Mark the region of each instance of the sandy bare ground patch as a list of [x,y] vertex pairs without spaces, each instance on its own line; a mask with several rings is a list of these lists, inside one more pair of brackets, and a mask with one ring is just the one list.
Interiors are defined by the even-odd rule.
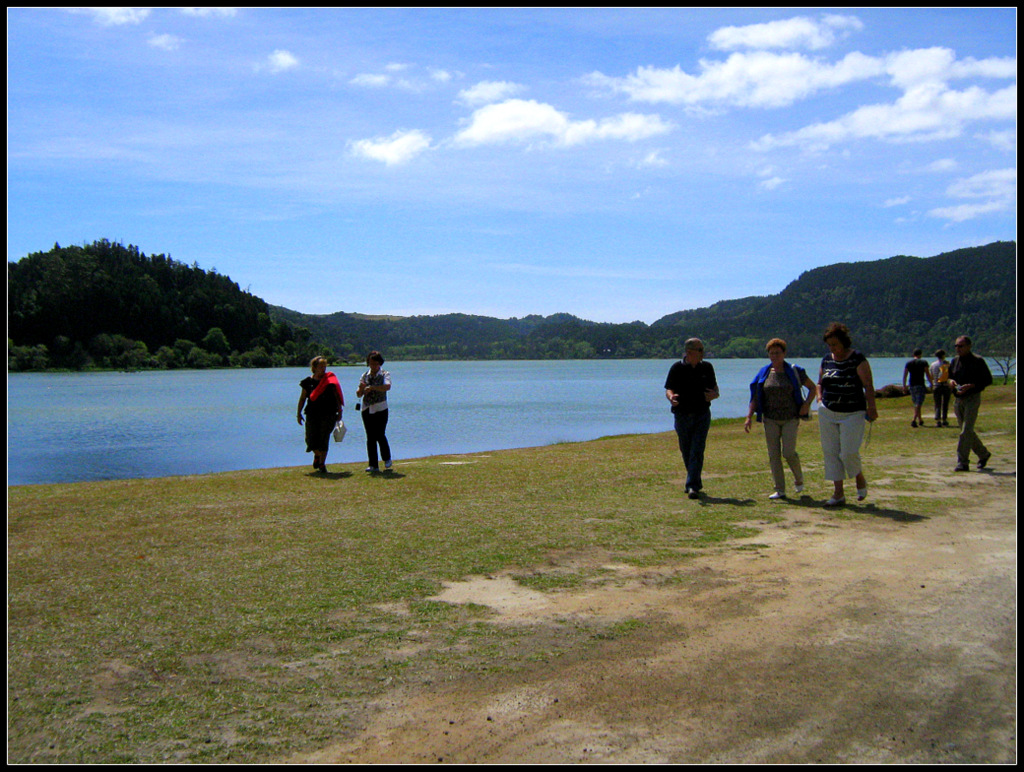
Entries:
[[945,468],[916,470],[959,501],[951,514],[931,518],[898,516],[882,492],[866,505],[831,514],[809,499],[779,505],[782,521],[761,524],[761,532],[740,549],[730,548],[675,567],[643,568],[602,564],[602,556],[572,556],[573,570],[584,560],[614,576],[614,580],[558,592],[540,592],[522,587],[509,575],[475,577],[447,586],[437,600],[490,606],[493,624],[541,626],[576,618],[631,625],[627,635],[611,636],[596,649],[563,655],[509,675],[456,674],[439,682],[398,688],[374,705],[375,711],[360,735],[287,761],[367,763],[611,763],[1016,762],[1016,596],[1015,467],[1005,460],[993,470],[954,477]]

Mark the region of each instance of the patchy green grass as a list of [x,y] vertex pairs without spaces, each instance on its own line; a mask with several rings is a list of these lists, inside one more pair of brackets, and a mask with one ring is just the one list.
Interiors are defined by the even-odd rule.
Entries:
[[[554,556],[600,554],[610,561],[642,566],[678,564],[710,551],[750,548],[738,543],[777,519],[761,429],[745,435],[740,420],[715,421],[709,442],[704,499],[690,502],[683,492],[684,473],[672,433],[605,438],[597,441],[460,457],[458,466],[437,458],[397,462],[394,474],[366,477],[357,465],[333,466],[325,477],[301,467],[190,477],[8,488],[8,761],[18,763],[254,762],[276,759],[359,730],[367,703],[398,683],[448,678],[456,672],[512,670],[634,633],[643,627],[636,619],[605,626],[566,621],[557,627],[491,625],[487,607],[431,601],[444,582],[503,570],[534,591],[566,591],[616,578],[587,560],[576,569],[541,570]],[[956,429],[909,429],[909,399],[885,400],[864,454],[872,497],[867,504],[827,513],[819,508],[831,488],[822,478],[816,422],[801,428],[800,450],[808,486],[804,499],[790,501],[827,520],[887,517],[908,522],[947,511],[941,488],[951,482]],[[1016,422],[1014,387],[995,387],[986,393],[979,427],[998,456],[1014,457]]]

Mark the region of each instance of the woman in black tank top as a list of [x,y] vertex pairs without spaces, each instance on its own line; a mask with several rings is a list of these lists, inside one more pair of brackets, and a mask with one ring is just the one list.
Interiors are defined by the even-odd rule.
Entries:
[[867,495],[867,483],[861,467],[860,448],[864,435],[865,423],[877,419],[873,381],[870,366],[865,356],[852,348],[848,327],[839,323],[832,323],[822,337],[831,351],[822,360],[818,379],[819,425],[826,478],[834,483],[834,496],[826,502],[826,506],[840,506],[845,504],[844,479],[856,477],[858,501],[863,501]]

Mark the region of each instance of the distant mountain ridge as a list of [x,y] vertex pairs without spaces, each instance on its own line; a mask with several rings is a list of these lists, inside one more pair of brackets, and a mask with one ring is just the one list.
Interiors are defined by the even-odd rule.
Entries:
[[873,355],[908,355],[914,348],[951,350],[956,335],[970,334],[978,352],[989,356],[1016,352],[1016,242],[999,242],[925,258],[898,256],[879,261],[835,264],[807,271],[776,295],[719,301],[707,307],[671,313],[654,323],[595,323],[566,313],[505,319],[463,314],[406,317],[343,312],[315,316],[273,306],[243,290],[229,277],[177,262],[165,254],[146,255],[137,248],[102,239],[90,245],[54,248],[8,263],[8,372],[24,370],[113,368],[117,369],[297,366],[320,354],[336,360],[362,361],[369,350],[380,349],[391,359],[524,359],[677,358],[686,337],[702,337],[709,357],[763,357],[765,341],[776,336],[787,340],[790,357],[812,357],[824,352],[821,335],[828,322],[843,321],[850,327],[856,348]]
[[821,334],[828,323],[841,320],[850,327],[856,348],[873,355],[905,355],[918,346],[929,353],[939,347],[949,350],[957,335],[971,334],[978,352],[1013,352],[1016,348],[1016,243],[1011,241],[958,250],[927,258],[902,255],[876,261],[834,264],[806,271],[776,295],[724,300],[707,307],[670,313],[649,326],[640,321],[624,324],[594,323],[568,314],[502,319],[462,314],[399,317],[340,312],[327,315],[310,315],[271,305],[271,316],[308,330],[343,357],[357,357],[371,349],[386,350],[393,359],[456,359],[672,358],[680,354],[681,342],[689,337],[702,337],[711,357],[761,357],[767,340],[777,336],[787,340],[789,356],[816,356],[822,353]]

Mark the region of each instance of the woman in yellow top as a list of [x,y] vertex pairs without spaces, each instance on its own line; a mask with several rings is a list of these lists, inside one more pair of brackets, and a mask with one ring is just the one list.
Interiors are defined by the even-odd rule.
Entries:
[[938,358],[930,366],[930,372],[934,386],[933,393],[936,425],[941,427],[950,425],[947,419],[951,393],[949,370],[949,363],[945,360],[946,352],[940,348],[934,355]]

